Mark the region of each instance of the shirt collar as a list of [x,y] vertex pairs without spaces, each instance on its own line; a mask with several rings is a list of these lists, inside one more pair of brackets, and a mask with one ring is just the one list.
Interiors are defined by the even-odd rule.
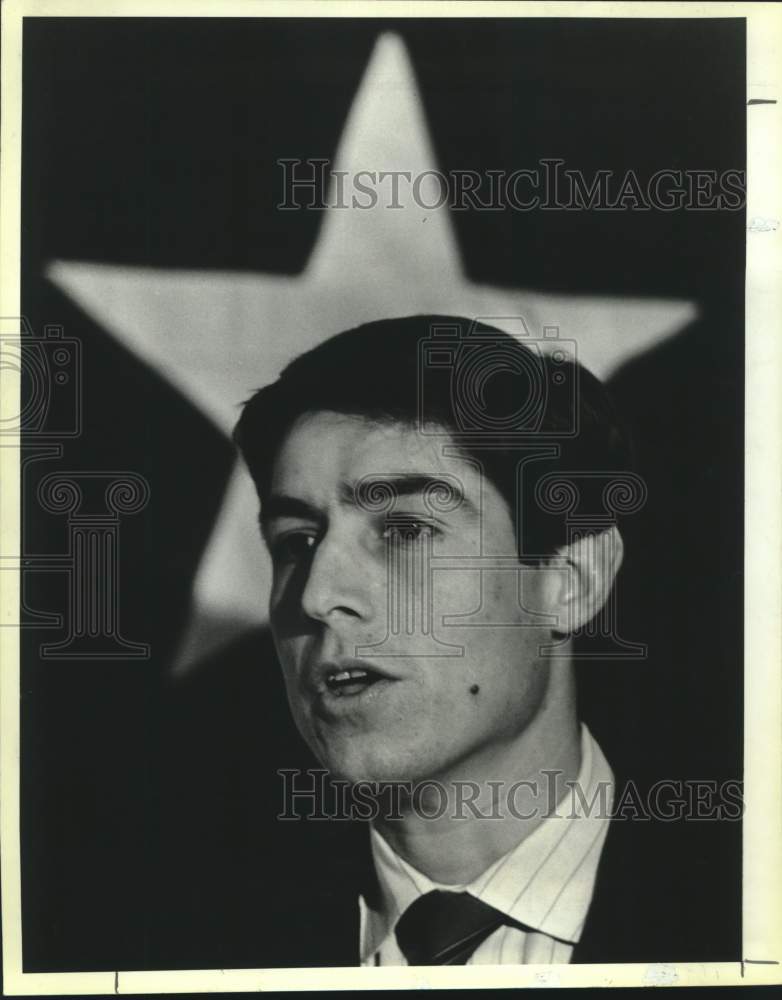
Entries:
[[362,960],[373,954],[394,928],[399,917],[417,897],[435,889],[466,891],[530,928],[571,943],[578,943],[592,896],[599,858],[607,832],[613,797],[613,774],[602,752],[586,726],[581,724],[581,766],[576,780],[553,812],[527,837],[470,883],[462,885],[444,885],[435,883],[400,857],[373,827],[370,834],[372,855],[379,886],[379,907],[372,910],[362,898]]

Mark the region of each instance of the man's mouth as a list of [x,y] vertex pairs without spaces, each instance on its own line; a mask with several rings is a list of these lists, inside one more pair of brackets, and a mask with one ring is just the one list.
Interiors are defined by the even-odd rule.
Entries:
[[385,673],[365,661],[345,658],[340,658],[333,662],[325,663],[320,665],[317,672],[320,680],[320,684],[322,692],[337,697],[355,697],[362,694],[370,688],[379,683],[388,681],[392,679]]
[[335,668],[326,674],[325,683],[328,690],[338,696],[351,696],[359,694],[382,679],[380,674],[368,668],[360,667],[352,667],[347,669],[341,669]]

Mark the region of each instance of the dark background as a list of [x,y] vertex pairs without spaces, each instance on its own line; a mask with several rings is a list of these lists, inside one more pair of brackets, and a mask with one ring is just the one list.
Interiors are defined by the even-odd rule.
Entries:
[[[220,949],[181,960],[158,949],[178,908],[202,914],[201,927],[217,941],[231,915],[246,926],[269,889],[257,881],[258,858],[273,860],[280,790],[273,768],[309,762],[288,718],[268,636],[251,633],[175,689],[164,679],[187,615],[191,583],[232,466],[231,446],[156,374],[124,350],[41,277],[51,258],[176,267],[295,273],[305,265],[318,235],[319,213],[274,211],[281,193],[277,157],[331,157],[377,33],[389,27],[403,35],[414,62],[440,169],[514,170],[553,156],[582,171],[633,169],[642,180],[658,169],[743,169],[745,161],[744,24],[739,20],[310,20],[27,19],[24,32],[23,311],[37,331],[54,322],[83,342],[84,432],[65,444],[62,461],[33,463],[26,474],[25,551],[63,552],[65,521],[42,513],[33,492],[41,475],[56,470],[134,470],[149,480],[153,499],[142,513],[122,520],[122,629],[126,638],[151,644],[149,661],[57,662],[40,658],[40,644],[63,636],[31,627],[22,636],[22,862],[25,971],[128,969],[160,964],[225,965]],[[622,369],[611,383],[636,438],[640,469],[649,486],[649,504],[627,527],[627,555],[619,586],[622,636],[650,645],[645,662],[587,663],[579,668],[582,711],[608,758],[642,786],[658,778],[739,779],[742,772],[743,212],[474,212],[452,214],[467,273],[472,280],[553,290],[675,296],[699,300],[705,318]],[[670,916],[686,926],[694,903],[711,908],[721,929],[703,960],[740,957],[740,825],[735,823],[688,823],[662,866],[685,877]],[[63,610],[62,575],[35,573],[25,578],[25,601],[35,610]],[[286,829],[283,837],[307,840],[308,831]]]

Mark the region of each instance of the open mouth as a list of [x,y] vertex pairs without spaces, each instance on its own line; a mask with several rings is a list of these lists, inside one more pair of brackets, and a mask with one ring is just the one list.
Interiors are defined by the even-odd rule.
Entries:
[[384,679],[381,674],[363,666],[359,667],[342,668],[336,667],[329,670],[325,677],[325,684],[328,691],[337,696],[354,696],[362,693],[376,683]]

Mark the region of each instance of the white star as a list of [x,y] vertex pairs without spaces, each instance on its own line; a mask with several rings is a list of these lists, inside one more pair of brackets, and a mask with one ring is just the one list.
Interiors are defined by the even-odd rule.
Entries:
[[[465,277],[447,206],[429,211],[405,201],[403,210],[387,208],[388,197],[380,197],[376,208],[331,208],[326,211],[318,243],[303,273],[292,278],[253,273],[182,271],[55,261],[46,275],[115,338],[163,374],[171,384],[228,435],[238,416],[238,405],[257,388],[273,380],[291,358],[338,331],[371,319],[417,313],[445,313],[488,318],[513,333],[519,325],[497,317],[523,317],[531,334],[541,336],[543,325],[559,327],[561,337],[577,341],[579,358],[598,375],[605,378],[626,359],[681,329],[697,313],[692,303],[674,300],[552,295],[475,284]],[[192,617],[178,660],[181,667],[239,629],[265,621],[271,570],[256,529],[257,501],[247,473],[237,465],[194,584]],[[354,102],[335,159],[335,171],[407,171],[414,177],[436,167],[415,78],[402,40],[388,33],[379,38]],[[436,199],[425,185],[421,201],[431,205]]]

